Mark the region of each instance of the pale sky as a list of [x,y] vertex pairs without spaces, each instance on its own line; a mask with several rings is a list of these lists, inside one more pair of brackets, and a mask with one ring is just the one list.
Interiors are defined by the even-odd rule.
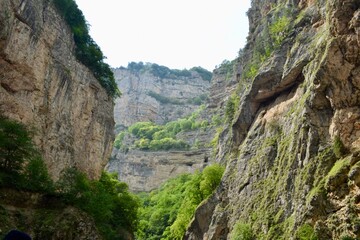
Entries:
[[235,59],[240,49],[244,46],[248,32],[248,21],[246,13],[250,6],[250,0],[100,0],[76,0],[79,7],[83,12],[90,26],[90,34],[100,47],[107,58],[105,61],[112,67],[127,66],[128,62],[148,62],[155,63],[174,69],[181,69],[199,66],[212,70],[224,60],[231,60]]

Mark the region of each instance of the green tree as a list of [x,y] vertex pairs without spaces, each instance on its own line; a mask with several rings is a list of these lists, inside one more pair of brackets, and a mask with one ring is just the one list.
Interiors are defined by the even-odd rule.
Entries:
[[34,146],[32,141],[31,134],[26,127],[22,124],[13,120],[8,119],[0,116],[0,171],[6,172],[6,173],[18,175],[21,172],[23,164],[31,159],[38,154]]
[[24,175],[25,179],[24,186],[29,190],[34,191],[38,191],[48,193],[53,192],[54,188],[54,184],[47,170],[47,168],[43,160],[40,156],[37,156],[29,161],[25,168]]

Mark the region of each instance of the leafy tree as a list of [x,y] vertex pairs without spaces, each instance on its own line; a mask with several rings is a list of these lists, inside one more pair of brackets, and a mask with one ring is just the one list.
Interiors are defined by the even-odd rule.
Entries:
[[99,180],[89,180],[86,175],[73,168],[69,168],[63,172],[57,185],[57,191],[60,197],[67,203],[75,206],[83,210],[93,217],[98,228],[106,240],[107,239],[122,239],[118,234],[122,229],[132,232],[136,230],[138,222],[138,213],[139,201],[137,197],[128,191],[128,186],[124,183],[118,182],[116,174],[110,174],[103,172]]
[[13,120],[8,119],[0,116],[0,170],[9,173],[16,174],[20,174],[24,162],[28,161],[36,155],[37,153],[34,146],[32,141],[31,134],[26,127],[22,124]]
[[26,188],[26,189],[34,191],[49,193],[54,191],[54,184],[47,170],[47,168],[43,160],[40,156],[37,156],[29,161],[25,168],[24,174],[25,180],[24,184]]

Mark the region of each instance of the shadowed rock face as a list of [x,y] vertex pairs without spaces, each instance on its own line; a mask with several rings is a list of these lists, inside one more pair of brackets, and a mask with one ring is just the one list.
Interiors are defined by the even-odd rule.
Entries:
[[56,179],[64,168],[73,166],[83,171],[91,178],[98,178],[111,153],[112,148],[114,123],[113,116],[113,101],[107,95],[90,71],[76,60],[74,56],[74,43],[71,31],[52,6],[51,1],[39,0],[40,1],[0,0],[0,112],[7,117],[18,120],[36,129],[35,141],[43,155],[52,177]]
[[[220,136],[217,159],[227,159],[227,168],[219,188],[196,212],[195,217],[186,234],[184,239],[228,239],[234,232],[234,224],[249,224],[257,239],[294,239],[304,224],[308,224],[319,239],[340,239],[345,236],[360,238],[360,226],[358,221],[360,192],[359,186],[360,162],[359,154],[360,132],[359,124],[360,118],[359,80],[360,65],[359,22],[360,2],[355,0],[305,1],[294,1],[254,0],[248,13],[250,21],[250,32],[247,45],[240,56],[239,65],[237,69],[241,102],[234,121],[224,131]],[[280,20],[284,15],[287,23],[281,28]]]

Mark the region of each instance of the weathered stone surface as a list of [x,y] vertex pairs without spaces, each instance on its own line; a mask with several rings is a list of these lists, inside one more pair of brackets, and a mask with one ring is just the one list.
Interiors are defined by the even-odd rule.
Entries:
[[[228,159],[227,166],[220,188],[210,199],[198,208],[195,218],[188,229],[184,239],[228,239],[236,222],[249,223],[257,239],[295,239],[296,231],[305,223],[310,224],[320,239],[340,239],[345,236],[360,238],[360,230],[358,218],[360,213],[359,202],[360,198],[358,153],[360,137],[358,125],[359,116],[359,58],[358,25],[360,2],[355,0],[307,1],[265,1],[252,1],[252,7],[248,13],[250,20],[250,33],[247,44],[239,60],[238,71],[239,91],[241,102],[234,121],[225,129],[220,138],[217,159]],[[258,39],[262,39],[267,26],[271,28],[286,11],[290,28],[282,41],[268,57],[256,62],[256,58],[262,54]],[[247,78],[246,73],[254,64],[258,64],[255,76]],[[341,144],[346,151],[338,151]]]
[[55,180],[65,167],[75,167],[85,172],[89,177],[94,178],[99,176],[107,161],[112,149],[114,120],[113,119],[113,103],[89,70],[77,61],[74,55],[74,44],[72,34],[69,28],[53,7],[51,1],[39,0],[40,1],[0,0],[0,111],[3,115],[20,121],[36,129],[35,141],[42,153],[51,175]]
[[[128,127],[137,122],[146,121],[151,121],[160,124],[178,119],[188,115],[195,111],[200,105],[192,103],[191,100],[202,95],[208,95],[210,85],[209,81],[205,80],[195,71],[190,72],[192,75],[188,77],[161,78],[153,74],[148,70],[138,72],[134,72],[124,68],[116,68],[114,72],[117,83],[122,92],[122,97],[116,100],[115,109],[115,121],[117,125]],[[161,101],[151,96],[151,92],[178,102],[176,103]]]
[[[190,71],[190,76],[174,76],[160,77],[153,74],[150,69],[151,64],[147,64],[146,67],[141,70],[136,71],[123,68],[114,69],[115,76],[117,83],[123,94],[121,98],[116,100],[115,111],[115,120],[119,130],[126,128],[137,122],[151,121],[160,124],[186,117],[199,108],[199,103],[192,101],[197,97],[209,95],[210,82],[204,79],[195,71]],[[112,156],[106,169],[111,172],[117,172],[120,181],[128,183],[130,190],[137,192],[154,190],[168,179],[184,173],[192,173],[196,170],[200,170],[210,162],[210,149],[208,145],[213,136],[213,128],[206,131],[198,130],[179,133],[176,139],[181,139],[187,142],[193,149],[188,151],[163,151],[155,152],[135,150],[120,150],[114,149]],[[123,144],[128,148],[133,148],[134,140],[126,137]],[[204,113],[202,113],[204,119],[211,121],[211,115],[208,116]],[[195,141],[201,146],[198,150],[194,150]],[[150,93],[157,94],[158,98],[155,97]],[[207,103],[204,97],[202,102]]]
[[135,150],[131,150],[125,153],[114,149],[113,156],[110,160],[107,169],[110,172],[117,172],[120,180],[125,182],[129,185],[129,189],[136,192],[148,191],[148,192],[157,188],[168,179],[184,173],[193,173],[197,170],[201,169],[208,164],[210,155],[209,149],[203,149],[191,151],[168,151],[154,152]]

